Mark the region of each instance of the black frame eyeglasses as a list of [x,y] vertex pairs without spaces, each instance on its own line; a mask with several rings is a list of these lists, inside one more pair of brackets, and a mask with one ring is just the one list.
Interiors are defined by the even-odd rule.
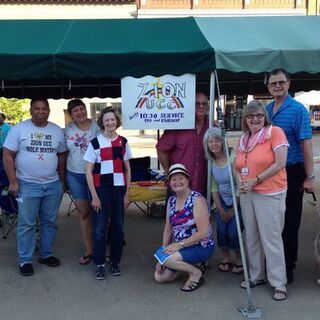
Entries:
[[259,113],[255,114],[247,114],[246,118],[251,120],[255,118],[255,117],[260,120],[264,118],[265,116],[266,115],[262,113]]

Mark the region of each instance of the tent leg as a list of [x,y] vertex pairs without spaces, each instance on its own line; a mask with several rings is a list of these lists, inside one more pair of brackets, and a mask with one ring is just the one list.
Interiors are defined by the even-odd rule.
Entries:
[[[242,308],[238,308],[238,312],[239,310],[245,318],[252,319],[258,319],[262,318],[262,311],[253,304],[251,289],[249,283],[249,279],[248,268],[244,249],[243,240],[241,234],[241,229],[239,216],[234,185],[233,173],[232,172],[232,167],[230,163],[229,153],[226,152],[227,157],[228,169],[230,180],[232,192],[234,212],[235,213],[236,223],[240,248],[241,257],[244,271],[244,276],[246,284],[247,302],[247,307]],[[228,150],[227,138],[223,123],[222,121],[220,125],[222,131],[225,150]]]
[[243,317],[247,319],[261,319],[263,317],[261,309],[258,308],[253,306],[247,306],[249,307],[239,308],[238,307],[238,311],[242,313]]

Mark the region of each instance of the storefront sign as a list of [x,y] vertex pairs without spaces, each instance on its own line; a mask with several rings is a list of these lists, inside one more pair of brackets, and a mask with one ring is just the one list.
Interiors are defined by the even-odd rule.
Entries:
[[126,77],[121,79],[122,103],[122,120],[124,129],[192,129],[195,125],[195,75],[190,74],[186,74],[182,76],[165,75],[160,77],[146,76],[139,79],[131,77]]

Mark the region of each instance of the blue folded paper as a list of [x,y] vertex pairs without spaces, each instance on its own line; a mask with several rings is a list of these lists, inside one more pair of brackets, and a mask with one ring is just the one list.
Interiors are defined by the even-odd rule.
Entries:
[[155,253],[154,256],[159,262],[162,266],[164,263],[171,255],[167,253],[163,252],[164,248],[162,245]]

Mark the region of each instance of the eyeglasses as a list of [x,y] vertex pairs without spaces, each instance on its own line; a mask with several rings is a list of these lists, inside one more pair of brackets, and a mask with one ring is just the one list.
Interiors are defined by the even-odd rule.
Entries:
[[265,114],[261,113],[257,113],[259,114],[248,114],[246,117],[251,120],[255,118],[255,117],[260,120],[261,119],[265,117]]
[[278,81],[272,82],[268,84],[269,86],[274,88],[275,87],[278,85],[282,87],[283,86],[289,81],[280,80],[282,81]]

